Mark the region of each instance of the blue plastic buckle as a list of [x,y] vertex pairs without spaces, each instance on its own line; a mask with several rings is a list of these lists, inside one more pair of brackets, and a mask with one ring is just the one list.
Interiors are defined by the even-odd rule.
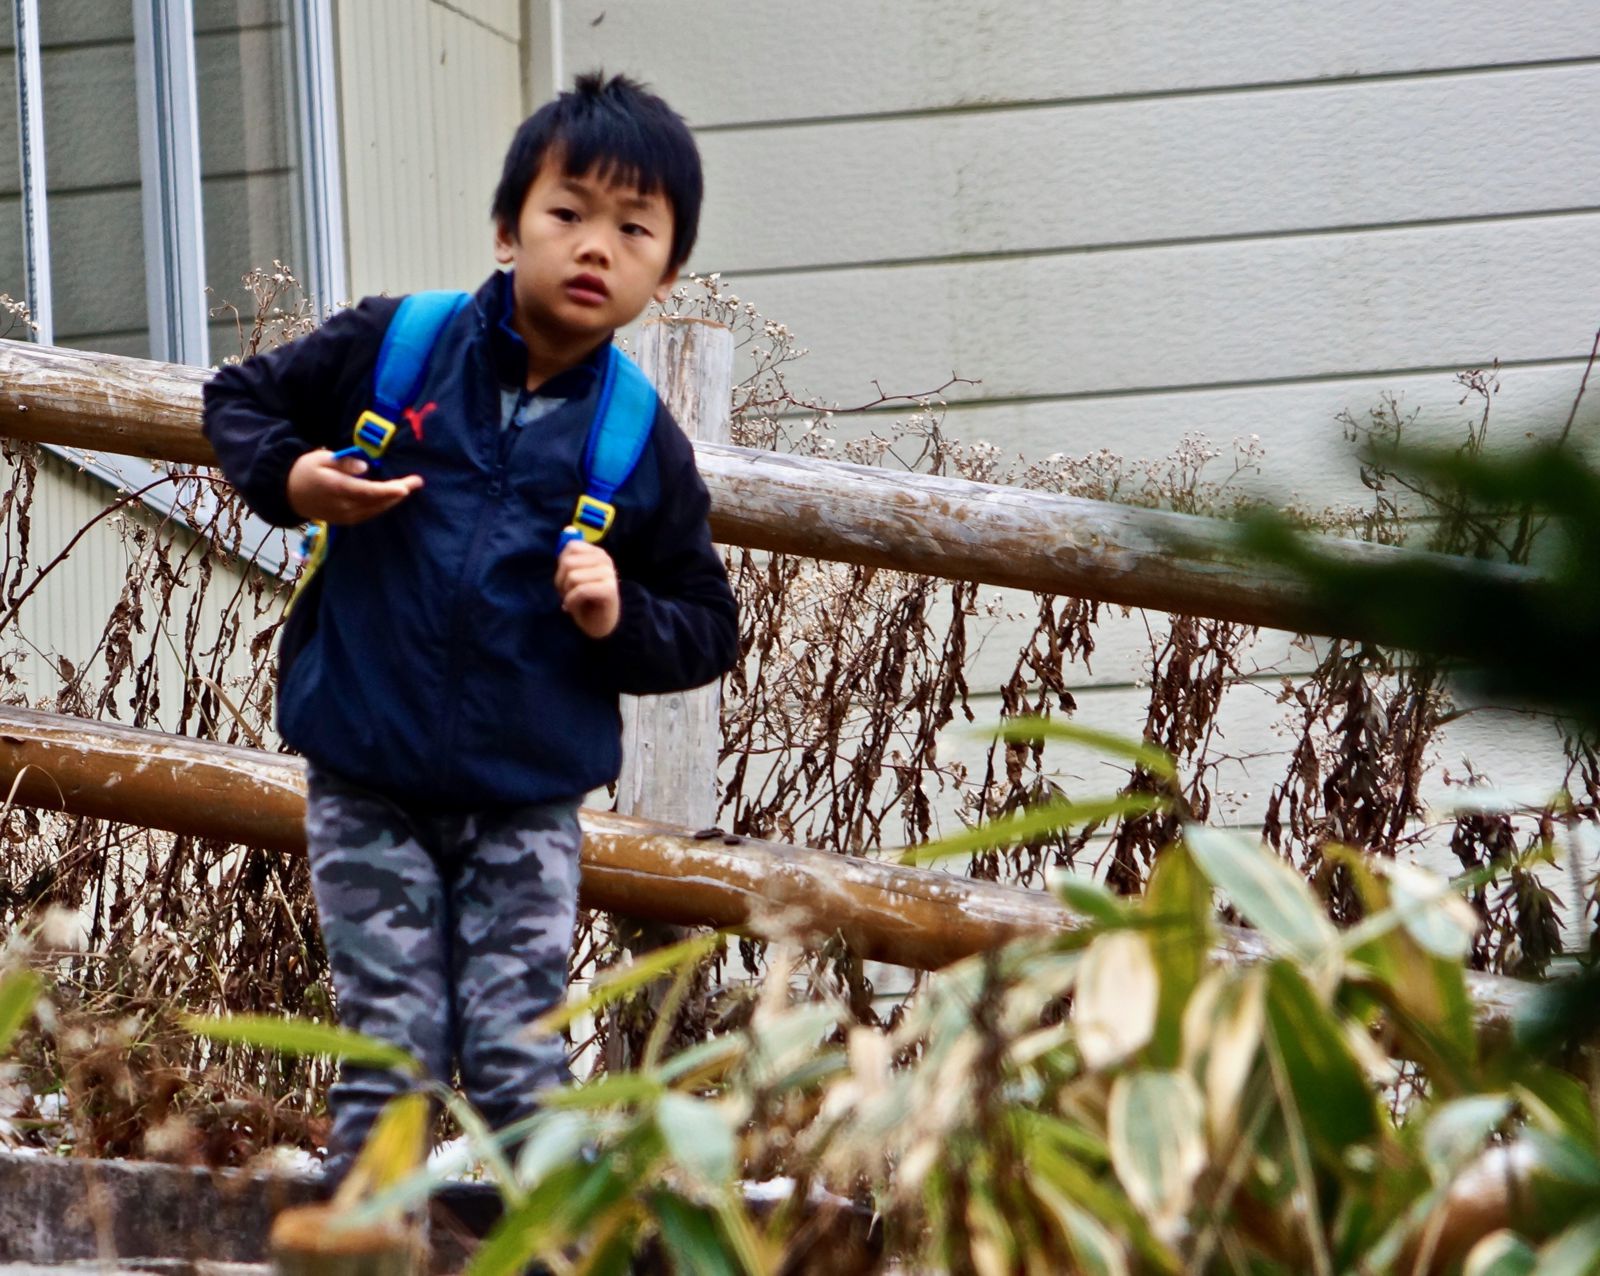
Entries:
[[353,445],[333,454],[337,460],[363,453],[375,462],[382,457],[397,431],[397,426],[369,408],[357,420],[353,433]]

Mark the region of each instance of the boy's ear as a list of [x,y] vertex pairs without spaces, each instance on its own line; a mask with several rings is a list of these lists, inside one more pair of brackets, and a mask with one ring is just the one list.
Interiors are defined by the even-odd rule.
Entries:
[[652,295],[656,303],[664,303],[671,294],[678,275],[678,266],[669,266]]
[[497,219],[495,224],[494,241],[494,253],[496,261],[503,265],[511,264],[517,242],[514,232],[503,222]]

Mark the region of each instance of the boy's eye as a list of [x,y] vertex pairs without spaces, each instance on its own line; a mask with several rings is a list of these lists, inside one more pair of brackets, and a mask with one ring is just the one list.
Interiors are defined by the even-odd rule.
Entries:
[[625,235],[632,236],[646,236],[650,234],[649,228],[637,223],[627,223],[622,226],[622,230]]
[[578,215],[576,211],[572,209],[563,207],[559,207],[551,210],[552,215],[559,221],[570,223],[578,221]]

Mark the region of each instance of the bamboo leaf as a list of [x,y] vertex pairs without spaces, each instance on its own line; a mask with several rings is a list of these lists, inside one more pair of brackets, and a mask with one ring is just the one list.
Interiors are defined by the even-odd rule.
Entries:
[[1130,794],[1110,798],[1078,802],[1056,799],[980,825],[932,843],[903,850],[897,861],[903,864],[923,864],[940,859],[1032,841],[1066,829],[1099,824],[1116,817],[1142,814],[1165,807],[1168,803],[1155,795]]
[[1386,869],[1394,908],[1406,930],[1425,951],[1444,960],[1462,962],[1470,952],[1480,923],[1478,915],[1448,881],[1404,861],[1392,861]]
[[8,972],[0,978],[0,1056],[8,1049],[12,1040],[26,1021],[34,1006],[42,987],[42,981],[34,971],[24,969]]
[[1183,1020],[1183,1067],[1200,1079],[1204,1092],[1208,1129],[1215,1147],[1225,1146],[1242,1124],[1239,1102],[1260,1055],[1264,1022],[1265,979],[1259,968],[1239,973],[1221,968],[1209,972],[1185,1008]]
[[722,1236],[711,1212],[671,1192],[657,1192],[652,1198],[652,1205],[658,1222],[661,1239],[676,1272],[693,1273],[697,1276],[740,1276],[742,1266]]
[[1479,1153],[1490,1134],[1505,1120],[1513,1106],[1512,1096],[1505,1094],[1484,1094],[1464,1097],[1443,1104],[1429,1118],[1423,1133],[1422,1151],[1436,1183],[1444,1184],[1452,1180],[1461,1167]]
[[1140,932],[1121,930],[1102,934],[1089,945],[1079,966],[1072,1011],[1076,1043],[1086,1066],[1095,1069],[1108,1067],[1136,1052],[1150,1041],[1155,1028],[1160,995],[1160,978],[1148,939]]
[[523,1031],[529,1036],[543,1036],[556,1033],[581,1016],[593,1013],[689,963],[693,963],[723,943],[724,936],[719,932],[706,935],[696,936],[636,958],[629,966],[611,969],[591,983],[585,994],[551,1010],[536,1020]]
[[424,1093],[413,1091],[397,1095],[383,1107],[351,1169],[340,1185],[332,1203],[335,1213],[347,1213],[358,1203],[397,1186],[416,1172],[424,1163],[427,1131],[430,1118],[429,1100]]
[[1342,1164],[1344,1149],[1376,1134],[1379,1127],[1375,1095],[1345,1038],[1334,1011],[1321,1003],[1298,972],[1286,962],[1278,959],[1267,966],[1267,1019],[1284,1067],[1285,1078],[1310,1139],[1334,1164]]
[[1125,1251],[1112,1232],[1085,1210],[1080,1208],[1052,1185],[1035,1177],[1031,1184],[1035,1196],[1055,1220],[1079,1268],[1089,1276],[1129,1276],[1129,1268]]
[[396,1046],[338,1026],[262,1015],[244,1015],[225,1017],[208,1017],[185,1015],[181,1021],[190,1031],[214,1041],[257,1046],[297,1055],[327,1055],[358,1066],[395,1069],[414,1075],[420,1075],[421,1065],[407,1052]]
[[1539,1256],[1523,1238],[1510,1231],[1502,1229],[1486,1235],[1476,1243],[1466,1257],[1461,1276],[1530,1276],[1538,1270]]
[[616,1208],[628,1209],[629,1185],[613,1172],[608,1159],[592,1163],[574,1163],[560,1168],[530,1192],[519,1207],[507,1211],[474,1255],[466,1276],[519,1276],[534,1258],[552,1252],[575,1236],[603,1229],[605,1216]]
[[547,1109],[538,1114],[535,1127],[531,1130],[517,1155],[515,1181],[525,1190],[536,1186],[559,1168],[579,1161],[584,1149],[598,1141],[601,1125],[587,1112],[571,1110]]
[[1067,742],[1082,745],[1111,755],[1128,759],[1153,775],[1169,780],[1177,780],[1177,767],[1170,755],[1154,744],[1091,728],[1070,721],[1032,716],[1007,719],[995,733],[994,738],[1008,743]]
[[1339,949],[1339,935],[1304,880],[1292,867],[1258,841],[1237,832],[1192,824],[1186,827],[1185,842],[1202,872],[1221,890],[1276,951],[1310,965],[1320,962]]
[[1183,1017],[1185,1008],[1201,978],[1212,942],[1212,906],[1210,886],[1181,844],[1162,852],[1157,858],[1142,909],[1151,924],[1147,936],[1158,974],[1159,998],[1150,1062],[1161,1067],[1177,1066],[1182,1051]]
[[619,1072],[582,1085],[570,1085],[541,1094],[541,1102],[549,1110],[595,1110],[655,1100],[663,1091],[664,1087],[658,1077],[651,1074]]
[[1600,1268],[1600,1215],[1590,1215],[1569,1227],[1539,1250],[1535,1270],[1542,1276],[1593,1276]]
[[655,1111],[655,1119],[668,1153],[699,1187],[709,1192],[725,1188],[733,1178],[736,1159],[734,1133],[719,1105],[669,1090],[661,1096]]
[[1146,1216],[1156,1234],[1170,1241],[1177,1235],[1193,1201],[1193,1185],[1206,1163],[1203,1104],[1193,1080],[1185,1073],[1174,1071],[1141,1071],[1119,1074],[1112,1088],[1108,1111],[1108,1139],[1113,1169],[1133,1203]]
[[1119,898],[1103,885],[1083,875],[1065,870],[1052,872],[1047,885],[1069,909],[1092,921],[1108,925],[1127,924],[1134,916],[1134,911],[1127,902]]

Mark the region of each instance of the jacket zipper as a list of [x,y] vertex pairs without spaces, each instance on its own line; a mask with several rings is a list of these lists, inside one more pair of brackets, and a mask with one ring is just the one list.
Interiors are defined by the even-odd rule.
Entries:
[[483,540],[491,519],[503,500],[506,473],[511,449],[522,428],[521,416],[529,396],[525,387],[519,393],[509,423],[497,426],[496,457],[485,492],[487,499],[481,503],[460,577],[450,605],[451,624],[447,642],[446,716],[442,739],[442,752],[446,767],[455,756],[461,706],[460,702],[464,671],[463,640],[465,633],[464,603],[478,584],[476,577]]

